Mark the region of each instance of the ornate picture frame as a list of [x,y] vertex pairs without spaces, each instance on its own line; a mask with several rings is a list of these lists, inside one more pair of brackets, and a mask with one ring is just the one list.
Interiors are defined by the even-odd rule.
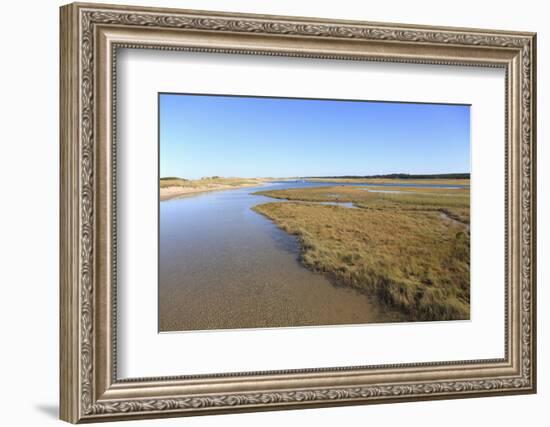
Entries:
[[[532,33],[361,22],[76,3],[61,7],[60,133],[61,137],[60,302],[60,418],[71,423],[268,410],[530,393],[536,392],[536,144],[536,35]],[[506,75],[506,185],[505,358],[499,359],[276,371],[161,378],[117,379],[116,347],[116,149],[116,64],[118,48],[173,50],[260,55],[399,62],[403,63],[486,66],[504,68]]]

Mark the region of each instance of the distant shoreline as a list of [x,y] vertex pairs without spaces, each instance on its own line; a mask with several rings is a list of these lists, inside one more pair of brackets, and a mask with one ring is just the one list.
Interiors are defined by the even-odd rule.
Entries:
[[398,178],[304,178],[305,181],[312,182],[342,183],[367,184],[390,184],[394,183],[401,184],[423,184],[446,185],[470,185],[470,179],[452,178],[437,178],[429,179],[425,178],[421,179],[410,178],[406,179]]
[[283,178],[220,178],[216,177],[211,179],[193,180],[186,180],[179,178],[165,178],[161,179],[160,190],[160,202],[186,196],[196,195],[208,192],[233,190],[243,188],[249,188],[258,186],[274,180],[281,181],[289,181],[300,180],[306,182],[330,183],[379,184],[396,184],[400,183],[413,184],[456,185],[465,186],[469,187],[470,183],[470,179],[410,179],[388,178]]
[[440,179],[444,180],[451,179],[464,179],[469,180],[472,175],[468,172],[466,173],[449,173],[427,174],[392,173],[390,174],[366,175],[363,176],[359,175],[350,175],[328,176],[308,176],[303,178],[310,179],[351,179],[355,180],[362,179],[385,179],[396,180],[394,179],[403,180],[429,180]]

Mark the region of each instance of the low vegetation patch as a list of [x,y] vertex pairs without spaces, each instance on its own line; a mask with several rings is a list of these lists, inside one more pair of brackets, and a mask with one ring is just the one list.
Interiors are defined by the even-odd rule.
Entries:
[[[298,237],[301,245],[301,259],[304,265],[313,270],[324,273],[341,284],[351,286],[376,296],[381,303],[400,310],[408,321],[425,320],[449,320],[468,319],[470,307],[470,245],[469,222],[469,191],[442,189],[423,189],[402,193],[376,193],[365,191],[363,187],[341,187],[337,186],[265,191],[258,194],[292,201],[267,203],[254,207],[255,211],[271,219],[283,230]],[[351,202],[361,209],[352,209],[338,206],[309,203],[327,201]]]
[[368,209],[427,211],[438,211],[464,223],[469,224],[470,193],[468,188],[451,189],[441,188],[397,187],[377,186],[325,186],[319,187],[300,188],[265,191],[260,191],[256,194],[278,199],[318,202],[351,202],[357,207]]

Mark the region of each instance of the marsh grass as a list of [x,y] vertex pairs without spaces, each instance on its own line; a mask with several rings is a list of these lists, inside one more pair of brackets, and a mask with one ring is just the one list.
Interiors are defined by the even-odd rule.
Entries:
[[360,186],[329,186],[325,187],[316,187],[263,191],[256,192],[256,194],[278,199],[318,202],[349,202],[360,208],[369,209],[427,211],[438,211],[465,224],[469,224],[470,193],[468,188],[453,189],[437,188],[419,188]]
[[[458,191],[450,196],[443,196],[439,191],[427,192],[433,194],[370,193],[358,187],[318,187],[259,192],[267,196],[301,202],[267,203],[252,208],[257,212],[271,219],[283,230],[298,237],[301,247],[301,260],[308,268],[325,274],[341,284],[351,286],[376,296],[382,303],[400,310],[407,320],[456,320],[469,318],[470,298],[470,278],[469,195],[467,191]],[[361,210],[305,202],[336,201],[352,202]]]

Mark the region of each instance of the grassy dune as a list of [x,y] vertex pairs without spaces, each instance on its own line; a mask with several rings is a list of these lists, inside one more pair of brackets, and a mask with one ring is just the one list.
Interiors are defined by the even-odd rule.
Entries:
[[256,178],[235,178],[213,177],[209,177],[196,180],[191,180],[175,177],[160,178],[160,199],[164,200],[185,195],[210,191],[226,190],[238,188],[255,186],[263,183],[267,180]]
[[175,186],[187,188],[197,188],[207,186],[224,185],[231,186],[254,185],[264,182],[262,179],[254,178],[233,178],[213,177],[194,180],[190,180],[174,177],[160,178],[160,188]]
[[[259,194],[298,202],[276,202],[259,205],[253,209],[272,220],[283,230],[298,237],[302,248],[301,258],[304,265],[313,270],[324,273],[339,283],[354,287],[376,296],[382,303],[400,310],[407,320],[453,320],[469,318],[470,283],[469,278],[470,241],[469,228],[469,191],[465,190],[420,189],[403,193],[376,193],[365,191],[363,187],[320,187],[314,188],[264,191]],[[352,209],[338,206],[309,203],[327,201],[351,202],[361,209]]]

